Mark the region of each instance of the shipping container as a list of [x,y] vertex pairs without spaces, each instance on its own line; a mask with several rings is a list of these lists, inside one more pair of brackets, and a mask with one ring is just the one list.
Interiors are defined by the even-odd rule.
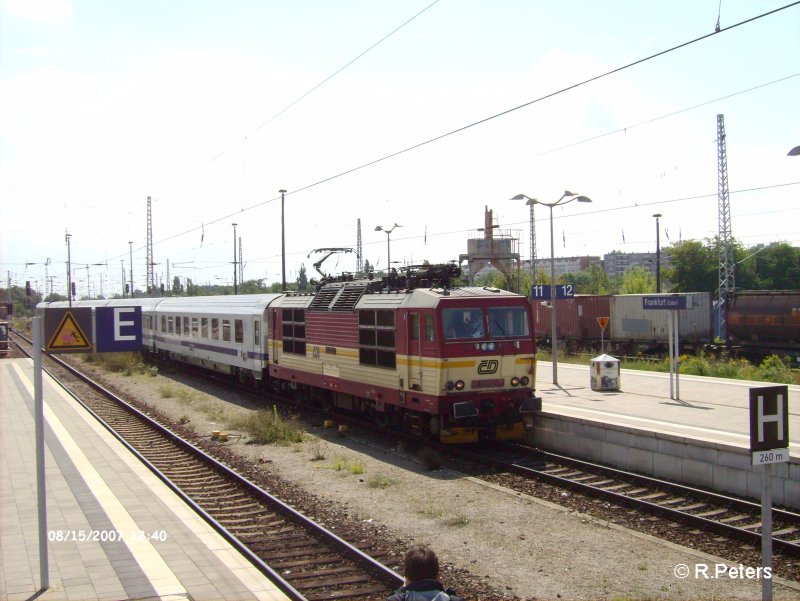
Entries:
[[679,340],[681,345],[692,345],[705,344],[711,340],[713,334],[711,293],[684,293],[682,294],[617,295],[611,297],[610,336],[616,345],[664,346],[668,344],[669,336],[669,315],[672,310],[662,309],[648,309],[644,307],[643,298],[661,297],[668,298],[685,297],[686,308],[677,310],[679,321]]

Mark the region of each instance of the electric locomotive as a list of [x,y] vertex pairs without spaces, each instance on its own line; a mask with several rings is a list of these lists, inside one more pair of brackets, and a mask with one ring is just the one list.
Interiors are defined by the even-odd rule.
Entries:
[[269,381],[329,408],[337,407],[372,415],[381,425],[398,426],[451,443],[475,442],[481,437],[500,439],[521,439],[541,407],[541,399],[534,396],[535,352],[530,307],[525,297],[494,288],[469,287],[449,288],[448,284],[459,268],[453,266],[423,267],[379,281],[327,282],[314,296],[288,295],[278,298],[268,307]]

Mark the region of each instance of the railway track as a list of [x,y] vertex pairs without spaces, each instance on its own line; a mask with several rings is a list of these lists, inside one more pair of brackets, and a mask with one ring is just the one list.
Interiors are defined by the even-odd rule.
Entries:
[[[402,585],[402,578],[381,563],[238,474],[200,449],[185,441],[63,361],[51,356],[44,361],[54,363],[68,374],[94,390],[96,394],[73,396],[209,523],[278,585],[291,599],[314,601],[325,599],[383,599],[392,590]],[[15,332],[14,341],[22,352],[29,355],[30,341]]]
[[[730,496],[567,457],[516,444],[498,443],[490,446],[491,452],[474,453],[458,449],[457,454],[470,460],[491,464],[499,473],[512,475],[513,478],[500,477],[504,485],[522,491],[526,488],[526,483],[536,480],[554,485],[562,489],[576,491],[588,496],[601,499],[609,503],[683,524],[693,534],[712,533],[738,541],[744,541],[756,547],[761,545],[761,529],[760,504]],[[800,514],[785,510],[773,508],[773,547],[775,551],[790,557],[800,557]]]
[[[559,489],[576,491],[588,497],[599,499],[619,508],[626,508],[641,514],[654,516],[674,524],[680,524],[689,537],[716,537],[716,543],[723,540],[742,541],[759,550],[761,543],[761,504],[723,494],[580,460],[514,443],[488,443],[478,452],[462,447],[429,443],[443,454],[466,458],[463,471],[470,473],[476,465],[491,465],[501,474],[510,474],[513,478],[498,476],[490,478],[478,472],[478,478],[496,480],[505,487],[522,492],[530,492],[530,482],[543,482]],[[773,549],[787,557],[800,558],[800,513],[773,508]],[[337,420],[365,430],[377,428],[375,424],[353,415],[337,415]],[[403,440],[409,448],[420,441],[416,435],[392,431],[392,439]],[[252,389],[241,387],[242,394],[252,394]],[[283,401],[293,403],[290,398]]]

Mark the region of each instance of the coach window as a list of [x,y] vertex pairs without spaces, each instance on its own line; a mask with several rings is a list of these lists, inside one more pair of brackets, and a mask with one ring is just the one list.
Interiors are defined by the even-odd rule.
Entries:
[[182,329],[182,320],[181,316],[176,316],[175,319],[175,333],[179,336],[181,335]]
[[222,338],[224,342],[230,342],[231,338],[231,333],[230,320],[224,319],[222,321]]
[[214,340],[219,340],[219,318],[211,318],[211,338]]
[[254,345],[257,349],[260,345],[260,322],[257,318],[254,322]]
[[190,320],[188,317],[184,316],[182,322],[183,320],[183,335],[187,337],[190,335]]
[[242,343],[244,335],[244,327],[243,320],[237,319],[235,322],[235,343]]
[[361,364],[392,368],[396,367],[395,333],[394,310],[360,310],[359,315],[359,360]]
[[208,318],[204,317],[202,318],[201,319],[201,338],[207,339],[208,337]]
[[168,331],[170,334],[174,334],[175,330],[174,317],[169,315],[168,320]]
[[166,332],[166,316],[161,315],[161,332]]
[[199,336],[199,321],[197,317],[192,317],[191,320],[191,336],[195,338]]

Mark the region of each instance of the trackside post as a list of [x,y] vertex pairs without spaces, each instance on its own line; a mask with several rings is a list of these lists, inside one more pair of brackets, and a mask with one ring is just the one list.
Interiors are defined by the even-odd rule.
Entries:
[[33,335],[34,393],[35,435],[35,446],[37,485],[38,524],[40,576],[41,590],[47,590],[49,586],[48,544],[47,527],[46,489],[45,476],[45,441],[42,363],[42,348],[44,344],[44,337],[43,318],[39,316],[33,318],[32,330]]

